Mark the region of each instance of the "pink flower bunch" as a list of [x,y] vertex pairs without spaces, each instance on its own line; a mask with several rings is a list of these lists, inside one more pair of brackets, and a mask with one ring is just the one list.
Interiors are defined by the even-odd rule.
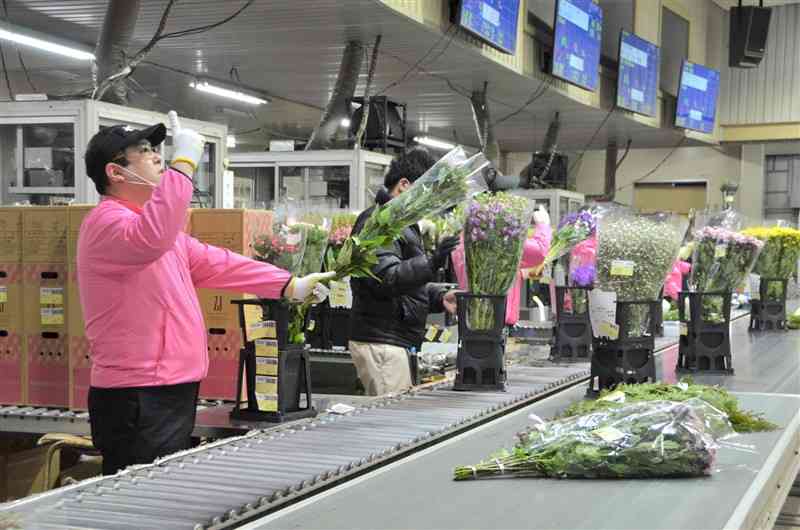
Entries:
[[339,246],[343,245],[346,240],[350,235],[352,230],[352,225],[342,225],[337,228],[330,233],[329,240],[330,244],[335,246]]
[[754,246],[758,249],[763,248],[763,242],[755,237],[749,236],[739,232],[735,232],[724,228],[707,226],[695,232],[695,236],[698,240],[703,239],[712,239],[721,242],[727,243],[731,242],[740,245],[747,245]]

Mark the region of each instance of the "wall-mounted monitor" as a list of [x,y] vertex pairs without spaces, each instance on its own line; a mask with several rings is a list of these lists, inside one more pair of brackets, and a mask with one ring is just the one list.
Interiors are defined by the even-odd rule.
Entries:
[[588,90],[595,91],[598,86],[598,72],[602,41],[603,11],[595,0],[556,0],[552,68],[553,75]]
[[509,54],[515,54],[518,31],[518,23],[520,0],[460,0],[457,7],[456,18],[460,26],[497,49]]
[[623,30],[620,34],[618,79],[616,105],[627,110],[649,116],[655,116],[656,110],[660,56],[660,48],[656,45],[629,32]]
[[676,116],[675,123],[677,127],[695,130],[709,134],[713,133],[717,102],[719,93],[720,75],[719,71],[688,61],[683,61],[676,106]]

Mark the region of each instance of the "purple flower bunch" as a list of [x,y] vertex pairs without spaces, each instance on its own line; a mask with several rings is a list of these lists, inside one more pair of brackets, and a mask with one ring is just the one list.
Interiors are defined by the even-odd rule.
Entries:
[[518,238],[524,229],[522,220],[512,212],[503,208],[500,202],[484,205],[473,201],[469,206],[466,227],[473,241],[486,241],[490,236],[500,236],[506,241]]
[[570,271],[570,278],[572,281],[573,285],[580,287],[587,287],[593,285],[596,275],[596,267],[593,265],[580,265]]
[[595,234],[597,225],[596,217],[592,211],[588,210],[566,214],[559,223],[558,228],[553,237],[550,248],[545,258],[544,263],[549,263],[555,261],[569,252],[573,248],[580,243],[586,240]]

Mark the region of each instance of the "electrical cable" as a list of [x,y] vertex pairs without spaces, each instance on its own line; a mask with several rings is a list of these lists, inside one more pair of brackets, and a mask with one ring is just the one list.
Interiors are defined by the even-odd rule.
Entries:
[[223,25],[237,17],[239,15],[255,2],[255,0],[248,0],[241,8],[229,16],[215,23],[207,25],[174,32],[161,35],[158,39],[159,40],[174,38],[178,38],[186,36],[195,35],[209,31]]
[[619,160],[616,165],[615,170],[615,171],[619,170],[619,169],[624,161],[627,157],[629,153],[632,143],[632,139],[629,138],[627,141],[625,150],[622,157]]
[[577,165],[582,159],[603,127],[616,109],[617,108],[612,106],[608,113],[594,132],[590,139],[584,147],[581,152],[570,167],[567,172],[568,175],[571,175],[574,169]]
[[619,191],[626,188],[634,185],[644,180],[656,172],[674,153],[687,139],[687,136],[682,136],[680,140],[654,168],[642,176],[636,179],[629,183],[615,189],[615,192]]
[[[380,96],[390,89],[398,85],[406,80],[410,74],[419,68],[425,60],[448,35],[451,37],[437,57],[432,62],[433,64],[446,50],[453,38],[457,33],[455,24],[451,24],[448,28],[420,58],[413,64],[408,69],[400,78],[390,83],[375,93],[375,96]],[[380,49],[377,53],[383,53]]]
[[0,64],[2,68],[5,79],[7,89],[9,98],[12,102],[14,99],[14,94],[11,86],[10,79],[6,63],[5,57],[5,53],[1,44],[0,47]]
[[516,110],[495,121],[492,125],[498,125],[514,117],[524,111],[528,106],[532,104],[544,95],[552,84],[553,80],[552,76],[542,80],[540,84],[525,103]]

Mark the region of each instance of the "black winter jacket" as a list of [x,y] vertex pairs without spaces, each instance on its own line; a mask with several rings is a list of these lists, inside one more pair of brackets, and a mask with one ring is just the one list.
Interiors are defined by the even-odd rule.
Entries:
[[[352,279],[353,305],[351,316],[351,340],[392,345],[408,348],[415,347],[419,351],[424,338],[428,312],[442,312],[445,287],[429,283],[434,277],[431,265],[425,253],[419,228],[415,225],[403,231],[402,237],[394,241],[391,246],[377,251],[379,262],[371,270],[382,282],[369,278]],[[353,228],[352,234],[357,236],[376,206],[372,206],[360,214]]]

